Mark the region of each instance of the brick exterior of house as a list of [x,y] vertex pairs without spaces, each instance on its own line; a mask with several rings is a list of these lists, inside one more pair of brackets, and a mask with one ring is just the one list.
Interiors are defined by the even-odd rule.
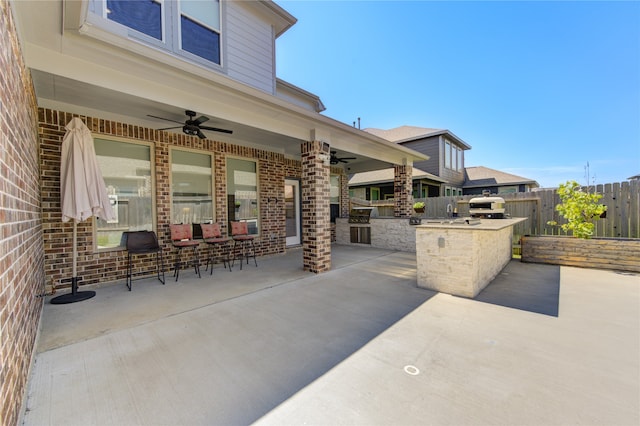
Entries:
[[[157,234],[164,253],[167,267],[173,264],[176,253],[170,242],[171,202],[169,150],[175,146],[214,153],[214,188],[216,221],[221,225],[224,234],[227,230],[226,159],[229,156],[257,160],[259,185],[260,234],[255,243],[258,256],[284,253],[286,238],[285,230],[284,185],[285,178],[301,178],[301,162],[285,158],[283,154],[180,134],[169,133],[92,117],[80,116],[95,137],[116,137],[153,143],[155,156],[155,178]],[[40,136],[41,176],[43,200],[43,227],[45,234],[45,263],[48,293],[70,285],[67,280],[72,274],[72,224],[61,222],[60,187],[60,158],[62,141],[65,133],[65,126],[75,115],[61,111],[39,108],[38,113]],[[80,286],[124,279],[126,274],[126,250],[94,252],[94,219],[89,219],[78,224],[78,275],[81,279]],[[137,261],[134,273],[153,271],[153,258]],[[303,211],[302,216],[303,234],[309,229],[310,219],[305,216],[305,206],[308,200],[303,179],[302,199]],[[329,173],[328,166],[326,179],[316,183],[320,189],[314,191],[326,198],[328,210]],[[342,174],[341,182],[346,182],[346,177],[339,168],[334,168],[332,172]],[[349,205],[345,197],[343,205]],[[328,224],[330,215],[326,214]],[[342,211],[349,209],[343,206]]]
[[0,0],[0,197],[0,335],[0,424],[5,425],[17,424],[31,364],[43,302],[40,296],[44,291],[43,232],[41,222],[41,207],[38,168],[38,145],[36,121],[36,99],[30,75],[25,67],[10,7],[6,0]]

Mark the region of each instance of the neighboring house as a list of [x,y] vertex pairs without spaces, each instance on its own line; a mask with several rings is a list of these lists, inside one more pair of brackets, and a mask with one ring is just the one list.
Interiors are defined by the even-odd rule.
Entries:
[[[364,130],[398,144],[415,150],[429,156],[429,160],[415,161],[413,167],[413,198],[420,198],[474,194],[481,194],[483,189],[493,192],[524,192],[539,186],[535,181],[484,167],[465,167],[464,152],[472,147],[448,130],[416,127],[412,126],[402,126],[388,130],[369,128]],[[351,174],[349,180],[349,190],[352,197],[368,200],[382,200],[394,197],[394,180],[393,169],[387,169]]]
[[[402,126],[397,128],[386,130],[366,127],[365,131],[400,145],[417,151],[429,156],[428,160],[416,161],[413,165],[413,192],[414,198],[436,197],[442,195],[462,195],[462,187],[465,179],[464,174],[464,152],[472,147],[448,130],[417,127],[411,126]],[[357,186],[374,188],[372,196],[376,196],[376,186],[363,185],[366,176],[352,176],[350,180],[350,189],[354,189],[354,195],[362,190],[356,190],[355,182],[362,182]],[[379,199],[389,198],[393,193],[393,181],[390,186],[384,184],[379,186],[380,195]]]
[[[355,158],[347,164],[351,173],[393,167],[402,201],[396,206],[399,217],[411,215],[409,167],[429,157],[320,114],[325,109],[319,97],[275,77],[275,40],[295,24],[296,19],[273,1],[235,1],[203,0],[195,2],[90,0],[0,1],[0,149],[2,153],[0,187],[2,234],[0,241],[0,299],[4,301],[0,323],[3,356],[0,418],[7,424],[16,424],[40,317],[43,294],[70,284],[73,226],[61,223],[60,186],[61,145],[67,122],[79,116],[91,130],[102,172],[117,213],[115,222],[90,219],[78,224],[78,276],[84,285],[125,279],[125,253],[120,237],[123,231],[155,230],[166,254],[173,254],[168,226],[173,223],[217,222],[228,232],[230,220],[247,221],[255,237],[258,255],[281,253],[288,247],[301,245],[304,270],[323,272],[331,268],[331,209],[336,205],[341,215],[348,215],[348,195],[345,163],[331,164],[331,154]],[[152,270],[153,261],[140,264]],[[219,130],[199,129],[198,124]]]
[[481,166],[465,168],[465,172],[464,195],[468,195],[482,194],[486,189],[492,193],[504,193],[527,192],[539,187],[538,182],[530,179]]
[[[349,179],[349,187],[350,197],[366,200],[382,200],[394,198],[394,170],[391,168],[367,172],[363,172],[355,174]],[[445,184],[445,181],[437,176],[413,167],[413,197],[417,198],[436,197],[440,195],[440,186]]]

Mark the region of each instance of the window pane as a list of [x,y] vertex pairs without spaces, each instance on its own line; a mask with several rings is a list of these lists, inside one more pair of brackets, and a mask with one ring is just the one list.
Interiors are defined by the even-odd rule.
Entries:
[[172,223],[212,223],[214,219],[213,211],[211,155],[177,150],[173,150],[171,160],[172,186]]
[[227,183],[228,213],[229,221],[243,221],[248,222],[249,234],[258,234],[258,215],[257,184],[257,171],[256,162],[247,160],[235,159],[229,158],[227,161]]
[[180,6],[181,14],[189,17],[196,21],[200,22],[212,29],[219,31],[220,29],[219,0],[180,0]]
[[107,0],[107,18],[159,40],[162,40],[162,7],[161,3],[151,0]]
[[459,170],[458,166],[458,162],[457,148],[452,146],[452,169],[457,170]]
[[201,25],[185,16],[181,16],[181,39],[182,49],[215,63],[220,63],[219,34],[216,32]]
[[445,161],[445,167],[447,168],[451,168],[451,146],[449,142],[447,141],[446,140],[444,145]]
[[152,197],[153,191],[151,173],[151,150],[150,146],[100,139],[95,139],[94,143],[98,161],[116,217],[113,221],[106,221],[102,219],[96,219],[97,227],[97,245],[99,249],[119,247],[123,231],[153,230],[153,218]]
[[337,175],[331,175],[330,178],[330,203],[340,203],[340,177]]

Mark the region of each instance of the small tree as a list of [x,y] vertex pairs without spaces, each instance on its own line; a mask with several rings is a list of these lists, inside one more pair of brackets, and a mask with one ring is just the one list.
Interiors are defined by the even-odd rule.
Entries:
[[[579,184],[575,181],[567,181],[566,183],[560,184],[557,192],[562,202],[556,206],[556,210],[567,220],[566,224],[561,225],[561,229],[565,232],[572,231],[573,236],[580,238],[588,238],[593,235],[594,225],[593,221],[599,219],[602,214],[606,211],[607,207],[602,204],[597,203],[603,196],[595,192],[583,191]],[[553,225],[558,225],[554,220],[547,223]]]

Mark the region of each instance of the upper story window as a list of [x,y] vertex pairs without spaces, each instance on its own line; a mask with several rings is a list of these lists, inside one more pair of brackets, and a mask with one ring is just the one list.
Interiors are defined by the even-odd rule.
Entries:
[[92,11],[106,20],[119,24],[126,28],[128,37],[169,51],[173,53],[202,64],[211,63],[221,65],[221,25],[220,0],[92,0]]
[[195,55],[220,65],[220,9],[219,0],[182,0],[177,3],[180,10],[180,39],[179,44],[182,49]]
[[163,22],[164,16],[163,9],[163,3],[159,1],[148,0],[138,1],[107,0],[105,13],[107,19],[114,21],[139,32],[158,40],[163,40]]
[[463,162],[463,150],[455,145],[446,138],[444,141],[444,164],[445,168],[457,171],[462,171],[464,167]]
[[452,147],[451,143],[447,140],[445,138],[444,147],[445,168],[451,169],[452,167],[452,160],[451,151]]

